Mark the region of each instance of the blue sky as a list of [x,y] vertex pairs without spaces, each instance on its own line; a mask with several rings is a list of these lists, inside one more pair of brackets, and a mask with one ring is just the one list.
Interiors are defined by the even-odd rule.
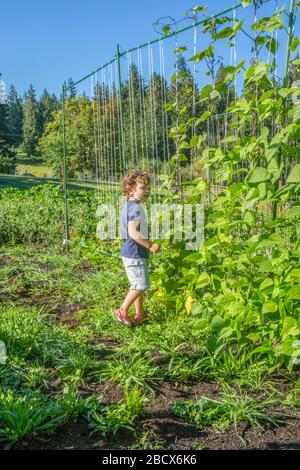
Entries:
[[[157,37],[152,23],[160,17],[170,16],[176,19],[182,18],[186,10],[198,4],[207,6],[210,14],[232,6],[232,0],[209,0],[205,2],[184,0],[152,0],[148,1],[128,0],[124,1],[118,0],[109,1],[95,0],[60,0],[44,1],[30,0],[26,1],[14,0],[13,7],[8,2],[2,3],[0,20],[1,50],[0,70],[7,90],[12,83],[22,95],[31,82],[39,95],[44,87],[58,95],[63,82],[71,76],[75,81],[95,69],[101,64],[112,58],[115,53],[116,42],[120,44],[122,51]],[[240,59],[244,54],[243,47],[247,45],[247,38],[243,37],[244,44],[240,44]],[[267,15],[272,13],[274,1],[270,0],[270,6],[265,7]]]

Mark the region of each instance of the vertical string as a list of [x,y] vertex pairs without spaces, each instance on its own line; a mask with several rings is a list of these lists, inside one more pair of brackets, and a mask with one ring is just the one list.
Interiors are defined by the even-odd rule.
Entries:
[[110,80],[109,70],[107,70],[108,76],[108,110],[109,130],[109,138],[110,158],[110,162],[111,162],[110,167],[110,171],[111,191],[113,188],[113,164],[114,160],[113,155],[113,140],[112,119],[112,92]]
[[94,139],[94,147],[95,157],[96,177],[96,185],[97,197],[99,201],[99,195],[100,191],[99,184],[99,177],[98,156],[97,138],[96,127],[96,122],[95,101],[95,94],[94,81],[94,77],[95,76],[91,75],[91,97],[92,103],[93,119]]
[[132,104],[133,126],[133,137],[134,142],[135,158],[136,166],[138,166],[138,155],[137,136],[136,115],[135,96],[134,96],[133,75],[132,61],[131,57],[131,53],[129,53],[129,60],[130,74],[130,78],[131,98]]
[[151,74],[151,60],[150,45],[148,41],[148,62],[149,84],[149,98],[150,102],[151,122],[151,139],[152,167],[151,169],[154,174],[154,178],[153,195],[155,198],[156,194],[156,190],[155,171],[154,150],[155,149],[154,132],[154,123],[153,125],[154,119],[153,98],[152,90],[153,86],[153,77]]
[[139,122],[140,126],[140,134],[142,153],[142,155],[143,161],[145,157],[144,140],[143,117],[142,95],[143,93],[142,81],[140,63],[139,49],[138,46],[136,51],[137,57],[138,71],[139,91],[139,109],[140,117]]
[[112,142],[113,154],[112,152],[113,160],[113,180],[114,190],[115,188],[115,183],[117,172],[116,151],[116,139],[115,118],[115,110],[114,112],[115,104],[115,90],[113,77],[113,73],[112,64],[110,64],[110,80],[111,98],[110,102],[111,106],[111,110],[112,132]]
[[103,120],[103,140],[104,148],[105,170],[105,183],[108,187],[108,193],[110,193],[110,182],[109,178],[110,172],[110,168],[109,153],[108,149],[107,128],[107,118],[106,113],[107,115],[106,102],[106,82],[105,71],[102,70],[102,82],[103,104],[103,110],[102,114]]
[[[159,159],[158,150],[157,125],[156,116],[156,106],[155,87],[156,89],[155,82],[155,78],[153,60],[153,52],[152,45],[150,45],[150,49],[151,69],[152,83],[153,111],[153,115],[154,137],[155,150],[154,167],[154,172],[156,176],[155,179],[155,185],[158,186],[159,164],[158,157]],[[157,193],[157,189],[156,187],[156,191]]]
[[161,91],[160,89],[161,94],[160,98],[161,102],[161,113],[162,129],[163,149],[163,154],[164,170],[166,170],[167,161],[166,160],[166,144],[165,125],[165,121],[164,112],[165,114],[164,105],[164,83],[163,83],[165,79],[163,74],[162,59],[161,40],[159,37],[159,49],[160,69],[160,79]]
[[178,142],[179,120],[178,115],[179,109],[179,105],[178,98],[179,100],[178,85],[178,42],[177,29],[175,32],[175,48],[176,52],[175,73],[176,77],[175,84],[176,106],[176,189],[178,192],[181,188],[180,179],[180,163],[178,150],[179,150],[178,146]]
[[147,129],[146,113],[146,109],[144,83],[144,79],[143,62],[142,55],[140,49],[139,50],[139,55],[138,53],[139,59],[140,68],[141,82],[141,90],[142,112],[142,116],[143,126],[145,141],[145,149],[146,163],[148,171],[150,171],[149,156],[148,134]]
[[[193,65],[193,96],[192,111],[192,115],[194,119],[192,126],[192,138],[195,134],[195,127],[196,105],[196,64],[194,60]],[[193,170],[194,156],[196,152],[195,148],[192,148],[191,151],[190,173],[190,186],[191,188],[193,177]],[[197,51],[197,28],[195,24],[194,23],[193,32],[193,56],[195,56]]]
[[162,40],[161,44],[162,64],[162,68],[164,80],[164,94],[163,98],[165,113],[164,111],[165,121],[166,142],[167,166],[167,174],[170,175],[170,167],[169,162],[170,158],[169,139],[169,129],[168,118],[168,114],[165,108],[165,106],[167,102],[167,86],[165,76],[166,78],[165,69],[164,49],[164,45]]
[[102,121],[101,110],[102,106],[101,99],[102,99],[101,92],[101,86],[99,81],[98,74],[96,74],[96,92],[97,114],[97,131],[99,150],[99,161],[98,165],[99,171],[99,185],[100,187],[101,178],[102,176],[102,185],[103,183],[104,160],[103,136],[102,127]]
[[134,169],[135,165],[134,153],[133,130],[133,113],[132,106],[131,91],[130,80],[131,82],[130,64],[130,60],[128,51],[127,50],[127,55],[128,83],[128,97],[129,101],[130,119],[130,140],[131,152],[132,166]]
[[[122,172],[122,167],[123,169],[122,162],[122,138],[121,134],[120,115],[120,106],[119,102],[120,98],[118,91],[116,94],[116,117],[118,132],[118,158],[117,162],[118,174],[118,181],[121,176],[124,176]],[[117,84],[117,75],[118,77],[117,68],[117,60],[116,58],[114,63],[115,67],[115,72],[116,82]]]

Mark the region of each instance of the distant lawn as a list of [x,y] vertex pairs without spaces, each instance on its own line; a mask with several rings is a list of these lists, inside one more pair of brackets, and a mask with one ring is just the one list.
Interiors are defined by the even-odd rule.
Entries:
[[37,164],[29,164],[17,163],[16,168],[16,173],[21,176],[25,173],[29,173],[36,177],[47,178],[52,178],[54,177],[54,173],[52,169],[46,166]]
[[[59,179],[55,178],[31,177],[10,175],[0,174],[0,190],[10,187],[13,187],[21,189],[28,189],[34,186],[46,184],[51,184],[55,186],[60,186],[61,182]],[[73,189],[85,189],[89,190],[92,189],[96,189],[96,183],[90,182],[75,182],[70,181],[68,184],[68,188]]]

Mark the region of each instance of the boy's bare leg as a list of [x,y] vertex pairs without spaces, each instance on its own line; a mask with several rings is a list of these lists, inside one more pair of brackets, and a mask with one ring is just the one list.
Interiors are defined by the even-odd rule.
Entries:
[[136,300],[138,298],[142,295],[143,297],[143,291],[131,290],[130,290],[125,299],[121,308],[128,314],[128,311],[130,307]]
[[141,295],[138,297],[137,298],[134,303],[135,303],[135,306],[136,316],[142,317],[144,315],[143,300],[143,296],[144,292],[142,291],[141,290]]

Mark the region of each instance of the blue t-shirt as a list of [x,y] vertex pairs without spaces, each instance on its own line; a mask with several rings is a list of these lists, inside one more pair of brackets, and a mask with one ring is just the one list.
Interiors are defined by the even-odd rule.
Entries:
[[129,236],[128,232],[128,221],[136,220],[139,221],[138,228],[144,238],[148,238],[148,229],[146,215],[142,206],[137,202],[133,200],[128,200],[124,205],[121,216],[121,233],[123,241],[121,252],[121,256],[132,258],[148,258],[148,249],[139,244]]

